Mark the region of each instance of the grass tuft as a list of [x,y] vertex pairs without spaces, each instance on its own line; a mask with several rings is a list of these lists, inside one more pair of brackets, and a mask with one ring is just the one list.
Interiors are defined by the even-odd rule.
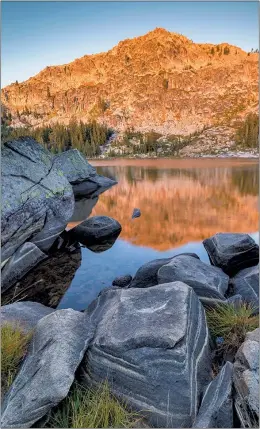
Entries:
[[139,416],[135,413],[129,412],[126,407],[126,404],[120,402],[111,394],[107,381],[94,390],[89,390],[75,383],[68,396],[56,409],[52,411],[51,415],[46,427],[57,428],[117,428],[138,427],[132,425],[137,422]]
[[1,384],[2,394],[6,393],[6,392],[12,383],[17,373],[20,364],[23,357],[25,356],[28,344],[32,334],[26,334],[22,332],[19,326],[15,326],[10,324],[4,323],[1,327]]
[[238,307],[231,303],[227,304],[220,304],[214,309],[206,311],[208,325],[211,333],[214,338],[220,337],[224,338],[221,347],[224,353],[234,354],[245,339],[246,333],[256,329],[259,325],[259,321],[258,316],[254,316],[254,308],[247,303],[243,303],[239,306]]

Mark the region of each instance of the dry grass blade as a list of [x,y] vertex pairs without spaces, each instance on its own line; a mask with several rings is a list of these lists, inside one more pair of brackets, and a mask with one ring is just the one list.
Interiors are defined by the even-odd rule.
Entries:
[[89,390],[77,384],[75,384],[68,396],[53,412],[48,422],[48,427],[63,428],[122,428],[133,427],[140,415],[128,411],[125,404],[120,402],[111,394],[108,383],[106,382],[94,390]]
[[19,329],[19,325],[15,326],[10,324],[4,323],[1,329],[1,363],[2,393],[5,393],[12,383],[18,370],[20,362],[25,355],[29,341],[31,337],[31,334],[26,334]]

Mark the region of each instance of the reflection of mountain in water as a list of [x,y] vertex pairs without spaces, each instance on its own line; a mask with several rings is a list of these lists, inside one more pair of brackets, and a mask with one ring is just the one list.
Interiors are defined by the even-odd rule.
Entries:
[[[150,165],[144,166],[140,165],[97,167],[98,173],[117,178],[119,183],[100,197],[99,201],[93,211],[93,215],[106,215],[111,216],[118,220],[122,226],[121,237],[138,245],[148,246],[160,250],[165,250],[192,241],[199,241],[220,231],[227,232],[244,232],[258,230],[258,222],[257,198],[258,190],[258,167],[256,163],[239,164],[228,166],[224,164],[217,167],[189,168],[154,168]],[[141,208],[142,216],[135,220],[130,220],[133,207]],[[203,160],[206,166],[208,160]]]

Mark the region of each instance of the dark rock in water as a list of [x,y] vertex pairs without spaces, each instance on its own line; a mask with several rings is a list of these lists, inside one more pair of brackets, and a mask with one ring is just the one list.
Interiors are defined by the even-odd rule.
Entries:
[[256,312],[260,311],[259,310],[259,265],[244,269],[237,273],[230,281],[230,286],[233,293],[241,295],[244,301],[252,305]]
[[15,326],[19,326],[20,329],[26,333],[34,329],[38,322],[40,320],[47,315],[52,313],[54,310],[41,304],[36,302],[25,301],[23,302],[16,302],[12,304],[1,306],[1,326],[5,323],[7,323]]
[[197,413],[199,398],[203,390],[211,379],[211,372],[208,342],[208,332],[204,309],[193,290],[182,282],[177,282],[168,284],[142,289],[122,288],[114,290],[109,288],[104,292],[89,306],[87,311],[95,327],[95,335],[87,351],[81,366],[83,378],[82,382],[89,385],[101,382],[107,379],[114,394],[123,399],[134,409],[138,410],[147,417],[150,424],[155,427],[190,427]]
[[47,255],[42,252],[34,243],[27,242],[22,244],[9,259],[2,270],[1,275],[1,280],[2,284],[1,293],[2,293],[11,287],[18,280],[22,277],[32,268],[38,264],[38,263],[47,258]]
[[112,246],[119,235],[121,231],[121,226],[119,222],[112,218],[105,216],[94,216],[84,221],[69,231],[68,232],[68,237],[71,242],[75,241],[79,242],[91,250],[95,252],[100,252],[106,250]]
[[192,428],[233,428],[233,412],[232,389],[233,365],[229,362],[227,362],[220,372],[207,388],[194,424]]
[[2,149],[2,192],[1,235],[2,244],[1,253],[2,262],[11,257],[22,244],[28,240],[36,245],[41,251],[46,252],[66,225],[72,215],[74,207],[74,197],[71,185],[59,170],[53,166],[53,156],[33,139],[25,137],[5,143]]
[[[241,422],[241,427],[258,427],[255,421],[252,422],[252,417],[255,412],[256,421],[259,417],[259,339],[260,329],[259,328],[247,334],[245,341],[241,346],[238,351],[235,358],[234,369],[235,402],[237,412]],[[255,426],[251,424],[255,424]]]
[[48,259],[41,262],[30,272],[12,287],[2,294],[2,304],[11,302],[15,299],[18,299],[22,301],[33,301],[41,303],[49,307],[56,308],[69,287],[72,281],[76,271],[79,267],[81,263],[81,250],[80,247],[73,252],[65,251],[55,251],[55,253],[50,255]]
[[171,260],[168,264],[161,267],[158,271],[157,278],[158,276],[158,283],[161,284],[177,281],[181,281],[192,287],[199,298],[203,300],[203,298],[212,299],[225,300],[224,295],[228,288],[229,277],[218,268],[217,267],[213,267],[193,257],[185,255],[179,255]]
[[116,184],[117,182],[109,178],[101,176],[97,174],[95,168],[89,164],[85,157],[76,149],[71,149],[55,156],[54,160],[54,164],[60,169],[67,178],[69,182],[73,185],[73,189],[75,196],[79,197],[82,196],[89,196],[91,195],[100,188],[103,190],[99,192],[103,192],[110,187]]
[[123,275],[125,276],[120,276],[114,279],[114,281],[112,283],[113,286],[125,287],[129,285],[130,284],[132,280],[132,276],[130,275]]
[[256,265],[259,261],[259,247],[255,242],[248,234],[222,233],[218,233],[210,238],[203,241],[204,246],[209,256],[211,263],[216,266],[221,268],[224,272],[230,276],[234,276],[240,270]]
[[[176,255],[176,256],[154,260],[145,264],[139,268],[134,277],[131,283],[130,287],[139,288],[144,288],[153,286],[158,285],[157,273],[159,269],[160,268],[164,265],[168,264],[171,260],[180,255]],[[191,253],[186,253],[183,255],[188,255],[198,259],[200,258],[195,254]]]
[[132,219],[137,218],[141,216],[141,212],[140,209],[136,208],[134,208],[132,215]]
[[75,372],[83,357],[85,351],[93,334],[89,327],[88,319],[86,314],[69,309],[65,310],[58,310],[46,316],[38,322],[37,326],[26,357],[18,374],[10,389],[4,399],[2,411],[1,427],[10,428],[31,427],[34,423],[40,419],[53,407],[66,397],[74,380]]

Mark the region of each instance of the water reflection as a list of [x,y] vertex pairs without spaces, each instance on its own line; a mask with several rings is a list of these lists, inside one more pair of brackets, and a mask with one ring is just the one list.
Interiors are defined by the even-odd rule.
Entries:
[[[60,304],[59,308],[73,307],[80,310],[85,308],[95,298],[101,289],[110,285],[116,276],[128,274],[133,275],[142,264],[153,259],[167,257],[183,252],[193,252],[198,254],[203,261],[208,262],[208,258],[201,241],[217,232],[249,232],[258,243],[259,235],[253,232],[258,230],[258,165],[256,161],[216,160],[127,160],[99,161],[95,163],[98,173],[118,180],[118,184],[100,196],[97,204],[90,215],[105,215],[113,217],[121,223],[122,229],[120,237],[111,249],[99,254],[95,254],[87,249],[82,249],[82,263],[75,276],[69,289]],[[83,207],[76,217],[75,213],[69,228],[86,218]],[[131,219],[133,207],[138,207],[142,214],[140,218]]]

